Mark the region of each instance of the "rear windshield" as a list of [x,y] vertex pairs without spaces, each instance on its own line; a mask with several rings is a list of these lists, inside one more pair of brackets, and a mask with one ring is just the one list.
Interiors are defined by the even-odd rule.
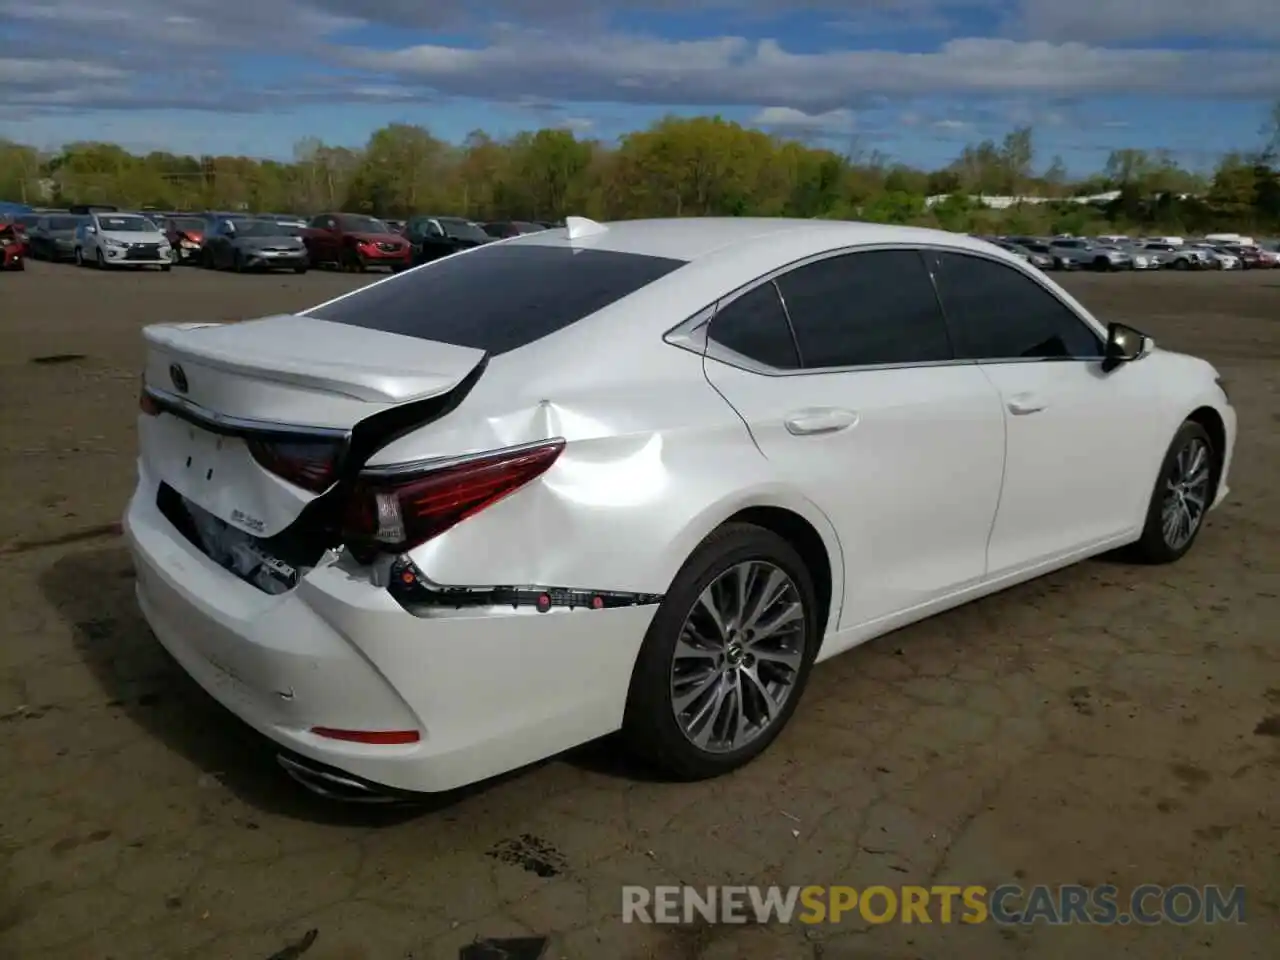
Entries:
[[372,285],[332,303],[306,312],[314,318],[488,351],[492,356],[514,350],[569,326],[683,266],[685,261],[634,254],[556,246],[495,244],[437,261],[388,281]]

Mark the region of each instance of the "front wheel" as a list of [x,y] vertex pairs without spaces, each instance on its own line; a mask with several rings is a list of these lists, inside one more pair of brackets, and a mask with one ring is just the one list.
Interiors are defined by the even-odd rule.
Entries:
[[308,266],[304,265],[300,265],[293,268],[293,272],[298,275],[305,275],[308,271]]
[[695,780],[718,776],[742,766],[763,752],[782,730],[799,704],[819,642],[817,600],[811,574],[793,546],[773,532],[749,524],[729,524],[712,533],[693,553],[679,573],[649,627],[632,676],[623,725],[623,737],[632,751],[679,780]]
[[1199,423],[1186,420],[1178,430],[1165,456],[1149,504],[1142,537],[1131,549],[1135,559],[1148,564],[1173,563],[1187,553],[1196,540],[1215,494],[1220,474],[1222,452],[1216,450],[1209,434]]
[[86,262],[84,258],[82,248],[76,247],[74,250],[73,256],[74,264],[78,267],[83,267],[87,266]]
[[104,270],[107,268],[107,262],[105,256],[100,248],[98,248],[95,253],[95,261],[97,269]]

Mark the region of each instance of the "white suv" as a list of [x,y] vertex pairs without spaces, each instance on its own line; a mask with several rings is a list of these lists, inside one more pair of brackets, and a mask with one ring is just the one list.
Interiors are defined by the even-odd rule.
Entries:
[[166,237],[152,221],[139,214],[113,213],[91,213],[76,232],[74,255],[76,265],[103,268],[119,266],[159,266],[162,271],[170,271],[172,261],[172,249]]

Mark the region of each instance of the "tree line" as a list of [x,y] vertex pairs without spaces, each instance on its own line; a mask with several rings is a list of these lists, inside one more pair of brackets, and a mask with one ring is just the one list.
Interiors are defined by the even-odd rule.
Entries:
[[[878,152],[837,151],[768,134],[718,117],[667,118],[608,145],[561,129],[544,129],[499,140],[479,131],[452,145],[418,126],[394,123],[374,132],[362,149],[331,145],[313,137],[297,144],[290,162],[235,156],[193,156],[164,152],[137,155],[109,142],[76,142],[50,154],[22,144],[0,140],[0,199],[52,206],[95,202],[164,209],[240,209],[307,214],[337,209],[400,218],[417,213],[464,216],[475,220],[559,218],[572,213],[603,220],[663,216],[733,215],[815,217],[933,226],[967,232],[1088,234],[1120,230],[1191,234],[1215,229],[1280,233],[1280,104],[1266,146],[1253,153],[1226,153],[1210,174],[1188,170],[1166,151],[1113,150],[1103,169],[1088,177],[1071,177],[1057,157],[1041,164],[1031,127],[1014,128],[1002,139],[968,144],[948,166],[930,172],[899,163]],[[1017,203],[1005,210],[989,209],[977,196],[1049,197],[1054,203]],[[1080,204],[1070,198],[1119,191],[1106,203]]]

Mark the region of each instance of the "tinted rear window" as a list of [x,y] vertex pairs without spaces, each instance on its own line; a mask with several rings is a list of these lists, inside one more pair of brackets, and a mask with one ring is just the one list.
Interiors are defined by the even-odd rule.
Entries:
[[618,252],[553,246],[495,244],[441,260],[382,283],[377,283],[329,305],[306,312],[319,319],[483,350],[495,355],[511,351],[563,329],[683,266],[685,261]]

